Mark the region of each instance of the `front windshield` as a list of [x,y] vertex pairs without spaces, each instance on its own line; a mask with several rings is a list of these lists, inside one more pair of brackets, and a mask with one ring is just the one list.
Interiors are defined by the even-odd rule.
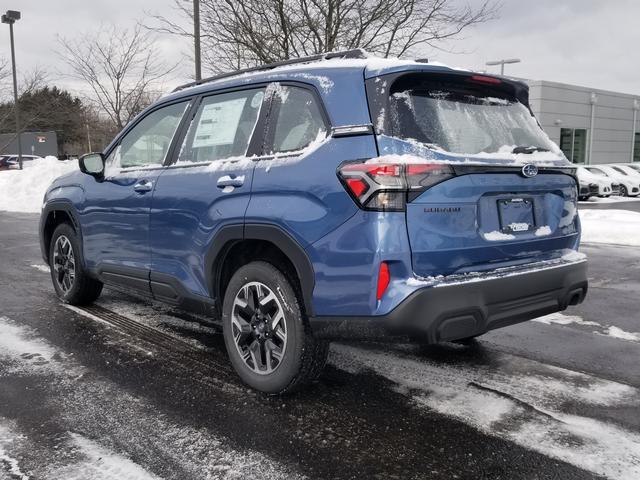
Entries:
[[[472,86],[441,82],[428,84],[407,85],[405,81],[399,90],[391,90],[391,117],[393,133],[397,137],[416,140],[453,153],[468,154],[491,153],[530,153],[534,151],[558,151],[556,147],[543,132],[527,107],[514,98],[510,98],[507,94],[493,90],[489,91],[481,86]],[[528,150],[518,152],[518,148]]]

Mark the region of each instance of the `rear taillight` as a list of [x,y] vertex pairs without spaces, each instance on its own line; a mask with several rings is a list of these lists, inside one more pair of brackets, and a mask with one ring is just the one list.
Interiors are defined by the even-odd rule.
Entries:
[[434,185],[456,175],[450,165],[433,163],[378,163],[364,161],[360,162],[349,162],[339,166],[338,175],[348,191],[354,198],[360,207],[368,210],[385,211],[403,211],[407,202],[411,202],[425,190]]

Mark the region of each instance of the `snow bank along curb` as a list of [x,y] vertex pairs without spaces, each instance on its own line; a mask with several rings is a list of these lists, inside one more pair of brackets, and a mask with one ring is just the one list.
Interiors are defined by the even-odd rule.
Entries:
[[640,246],[640,212],[612,209],[604,210],[580,210],[579,214],[582,225],[582,242],[589,243],[602,243],[632,246]]
[[79,168],[76,160],[60,161],[55,157],[49,156],[43,159],[26,163],[24,170],[14,170],[0,171],[0,210],[16,212],[29,212],[36,213],[40,212],[44,195],[50,184],[57,178]]

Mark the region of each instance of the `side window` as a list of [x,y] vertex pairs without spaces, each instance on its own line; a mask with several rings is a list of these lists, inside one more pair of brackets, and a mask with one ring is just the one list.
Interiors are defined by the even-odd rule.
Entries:
[[326,128],[320,108],[314,95],[307,89],[289,86],[276,86],[276,100],[279,106],[274,122],[273,139],[271,153],[289,152],[302,149],[318,138],[319,135],[326,132]]
[[206,162],[225,159],[233,157],[245,156],[262,106],[264,95],[264,88],[260,88],[210,96],[203,99],[185,137],[178,158],[178,162]]
[[175,132],[190,101],[186,101],[167,106],[154,111],[145,117],[138,123],[123,137],[118,145],[109,156],[106,163],[108,169],[113,169],[148,166],[162,166]]

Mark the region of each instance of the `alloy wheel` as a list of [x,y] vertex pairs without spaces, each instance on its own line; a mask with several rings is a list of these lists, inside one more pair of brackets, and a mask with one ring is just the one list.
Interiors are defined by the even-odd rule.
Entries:
[[235,296],[231,314],[232,334],[236,348],[242,359],[249,369],[258,374],[264,375],[273,373],[280,365],[284,356],[287,345],[287,331],[282,304],[273,291],[267,286],[260,282],[250,282],[241,287]]
[[54,248],[53,255],[53,261],[54,277],[57,284],[61,291],[66,294],[72,289],[75,281],[76,272],[75,255],[70,241],[66,236],[62,235],[57,238]]

